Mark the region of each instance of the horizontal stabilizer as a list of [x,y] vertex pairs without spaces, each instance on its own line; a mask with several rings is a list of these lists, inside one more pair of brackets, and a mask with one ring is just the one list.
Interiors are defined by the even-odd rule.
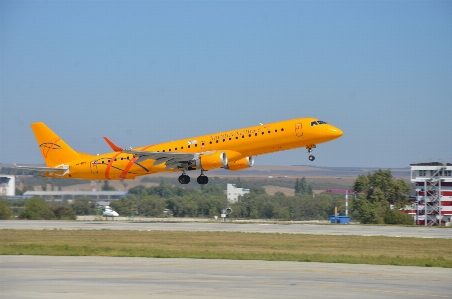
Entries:
[[65,174],[69,170],[69,166],[68,165],[64,165],[61,167],[56,168],[50,167],[46,167],[28,166],[20,166],[14,165],[14,168],[21,169],[36,171],[42,172],[57,173],[61,173]]

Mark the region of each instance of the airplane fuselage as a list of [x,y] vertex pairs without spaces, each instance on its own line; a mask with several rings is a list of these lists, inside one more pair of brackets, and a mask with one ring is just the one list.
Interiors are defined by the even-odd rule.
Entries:
[[[225,152],[230,163],[238,162],[236,166],[231,165],[230,170],[237,170],[249,167],[245,164],[245,158],[281,151],[305,147],[309,149],[314,148],[318,144],[330,141],[339,137],[343,134],[341,130],[329,124],[322,122],[315,118],[301,118],[272,123],[189,138],[158,144],[134,148],[133,150],[154,152],[181,153]],[[69,167],[69,171],[63,174],[59,173],[46,173],[45,176],[59,178],[78,178],[92,180],[118,180],[133,179],[139,176],[165,171],[169,172],[180,171],[182,169],[174,168],[167,169],[164,163],[156,165],[156,160],[150,159],[141,160],[133,154],[115,151],[95,156],[79,153],[81,159],[64,163]],[[188,170],[202,169],[196,165],[189,165]]]

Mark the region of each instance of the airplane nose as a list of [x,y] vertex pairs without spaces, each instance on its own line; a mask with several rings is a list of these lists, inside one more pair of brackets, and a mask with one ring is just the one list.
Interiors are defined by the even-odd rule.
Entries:
[[333,126],[332,126],[329,131],[330,131],[331,137],[336,138],[338,138],[342,136],[343,135],[343,131],[338,128],[337,128]]

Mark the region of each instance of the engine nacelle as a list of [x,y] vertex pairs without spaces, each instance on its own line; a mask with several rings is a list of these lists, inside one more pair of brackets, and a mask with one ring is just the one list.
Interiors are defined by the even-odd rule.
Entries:
[[208,153],[204,154],[197,159],[195,163],[196,163],[196,168],[198,168],[204,170],[209,170],[224,167],[222,168],[226,168],[228,164],[228,159],[227,154],[223,152],[216,151],[212,153]]
[[247,157],[246,157],[233,162],[229,162],[226,168],[232,171],[235,171],[244,169],[252,167],[254,164],[254,158],[251,156]]

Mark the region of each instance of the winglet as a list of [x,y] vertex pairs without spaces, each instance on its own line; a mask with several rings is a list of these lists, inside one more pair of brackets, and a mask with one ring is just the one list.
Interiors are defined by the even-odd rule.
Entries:
[[124,150],[124,149],[117,146],[111,141],[106,137],[103,137],[105,140],[109,145],[115,152],[120,152]]

